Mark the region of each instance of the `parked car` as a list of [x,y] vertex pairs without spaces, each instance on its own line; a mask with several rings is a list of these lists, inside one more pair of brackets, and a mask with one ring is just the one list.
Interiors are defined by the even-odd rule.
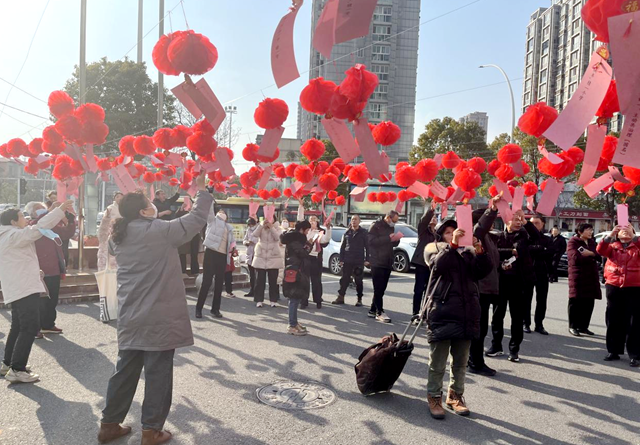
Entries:
[[341,275],[342,271],[342,268],[339,257],[342,240],[347,228],[333,226],[332,229],[332,236],[328,245],[324,248],[323,255],[323,267],[329,269],[330,272],[335,275]]
[[[394,249],[393,270],[397,272],[407,273],[410,269],[410,261],[414,253],[418,243],[418,232],[413,226],[403,223],[396,223],[394,232],[400,232],[404,235],[398,246]],[[368,220],[361,222],[361,226],[367,230],[368,230],[375,221]]]

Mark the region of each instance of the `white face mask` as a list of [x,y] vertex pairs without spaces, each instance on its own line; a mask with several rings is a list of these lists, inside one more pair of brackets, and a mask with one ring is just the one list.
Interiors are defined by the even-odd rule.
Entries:
[[219,212],[216,216],[223,221],[227,222],[227,215],[225,213]]
[[392,221],[388,221],[388,225],[393,228],[395,227],[395,223],[391,220]]
[[45,214],[49,212],[45,209],[39,209],[35,212],[37,217],[43,216]]
[[283,221],[281,224],[281,226],[283,229],[287,229],[289,226],[288,222],[287,221]]

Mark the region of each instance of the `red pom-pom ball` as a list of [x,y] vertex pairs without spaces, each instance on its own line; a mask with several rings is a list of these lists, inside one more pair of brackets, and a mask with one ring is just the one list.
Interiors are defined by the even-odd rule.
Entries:
[[311,80],[307,86],[302,91],[300,95],[300,105],[306,111],[320,115],[324,115],[328,113],[332,100],[333,94],[337,87],[334,82],[325,80],[321,77]]
[[174,32],[166,51],[167,58],[173,68],[179,72],[194,75],[202,75],[213,69],[218,59],[218,53],[216,47],[210,42],[208,38],[191,30]]
[[137,154],[145,156],[150,155],[155,152],[156,148],[152,138],[150,136],[142,135],[144,136],[139,136],[134,139],[133,144],[134,149]]
[[416,164],[415,168],[418,174],[418,179],[423,182],[430,182],[434,180],[437,175],[439,170],[436,162],[432,159],[422,159]]
[[530,181],[527,182],[522,185],[525,196],[534,196],[538,191],[538,187],[534,182]]
[[388,121],[385,121],[380,123],[375,126],[372,132],[374,139],[376,143],[385,146],[389,146],[394,144],[400,139],[401,135],[401,131],[400,127],[392,122]]
[[588,0],[582,9],[582,18],[588,28],[596,34],[596,39],[602,42],[609,43],[609,33],[608,18],[616,16],[628,12],[632,12],[624,9],[624,5],[630,0]]
[[442,166],[447,169],[453,169],[458,166],[461,160],[455,152],[451,151],[448,151],[442,158]]
[[265,98],[256,109],[254,115],[254,120],[258,126],[264,129],[274,129],[282,126],[288,117],[289,111],[287,104],[283,100],[279,99]]
[[414,167],[410,166],[406,166],[396,170],[395,179],[396,183],[401,187],[409,187],[417,181],[418,177],[418,173]]
[[337,188],[339,184],[339,180],[337,176],[331,173],[327,173],[322,175],[319,179],[318,185],[325,191],[331,191]]
[[335,200],[335,204],[338,206],[343,206],[346,202],[346,200],[344,196],[337,196]]
[[370,175],[366,165],[360,164],[351,168],[348,173],[348,177],[351,182],[356,185],[363,184],[368,180]]
[[454,179],[459,188],[466,192],[468,192],[480,186],[482,182],[482,177],[476,172],[469,168],[467,168],[460,171],[456,174]]
[[526,134],[539,138],[551,125],[558,118],[558,111],[554,108],[549,106],[543,102],[539,102],[528,107],[525,113],[520,118],[518,122],[518,127]]
[[310,167],[305,165],[300,165],[295,168],[294,175],[296,180],[302,183],[306,183],[310,182],[313,178],[313,173]]
[[515,163],[521,159],[522,155],[522,148],[515,144],[507,144],[498,151],[497,158],[501,163],[506,164],[510,164]]
[[48,106],[50,111],[52,115],[59,119],[64,116],[73,113],[75,106],[74,101],[66,92],[62,91],[53,91],[50,95],[48,99]]
[[357,64],[355,66],[350,68],[345,72],[346,76],[339,87],[339,93],[351,101],[356,102],[367,102],[372,93],[374,92],[379,83],[377,75],[367,70],[365,65]]
[[483,173],[487,168],[487,164],[485,160],[479,157],[475,157],[467,161],[467,167],[479,174]]
[[317,139],[309,139],[304,143],[300,149],[300,151],[305,157],[311,161],[315,161],[319,159],[324,153],[326,148],[324,143]]

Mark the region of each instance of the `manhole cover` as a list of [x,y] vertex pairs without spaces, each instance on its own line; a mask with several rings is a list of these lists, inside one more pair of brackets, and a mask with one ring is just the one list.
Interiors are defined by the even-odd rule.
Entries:
[[311,382],[302,383],[290,381],[283,381],[259,388],[256,392],[258,399],[265,404],[278,408],[292,410],[304,410],[322,408],[330,404],[335,401],[336,397],[335,393],[328,388],[319,384]]

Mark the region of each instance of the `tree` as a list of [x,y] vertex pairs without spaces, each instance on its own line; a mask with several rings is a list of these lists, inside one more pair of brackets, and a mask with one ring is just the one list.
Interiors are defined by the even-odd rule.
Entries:
[[[485,132],[476,122],[461,123],[450,117],[431,120],[425,127],[425,132],[419,136],[417,145],[412,148],[409,154],[410,163],[415,164],[422,159],[432,158],[437,154],[443,154],[449,151],[455,151],[460,158],[467,160],[474,157],[480,157],[488,160],[492,155],[487,146]],[[453,174],[450,170],[442,169],[437,178],[446,185],[453,179]]]
[[[147,73],[145,63],[139,64],[127,59],[110,62],[104,57],[97,62],[92,63],[87,66],[87,86],[85,101],[95,103],[103,107],[106,114],[105,122],[109,127],[110,131],[105,144],[96,151],[104,153],[109,152],[113,154],[118,153],[118,141],[125,135],[153,134],[157,128],[158,88],[157,82],[152,82]],[[176,114],[175,97],[165,89],[163,112],[163,125],[171,127],[176,124]],[[78,102],[79,96],[79,68],[76,66],[71,78],[66,82],[64,90]]]

